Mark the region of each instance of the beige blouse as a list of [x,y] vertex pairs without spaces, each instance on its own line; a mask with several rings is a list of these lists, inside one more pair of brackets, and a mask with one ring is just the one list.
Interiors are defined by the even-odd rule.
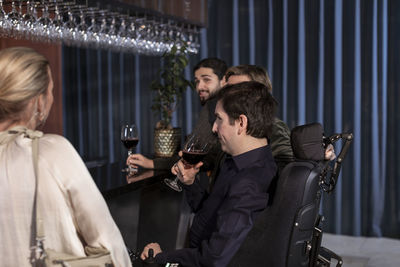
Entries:
[[[110,251],[114,262],[116,266],[132,266],[121,235],[109,212],[107,205],[82,160],[71,144],[62,136],[47,134],[40,138],[39,147],[39,168],[40,183],[38,191],[40,205],[37,207],[42,210],[45,235],[44,247],[80,256],[85,256],[84,249],[80,237],[90,246],[104,246]],[[20,135],[14,140],[5,144],[0,141],[0,252],[1,266],[29,266],[31,227],[35,180],[32,158],[31,139]]]

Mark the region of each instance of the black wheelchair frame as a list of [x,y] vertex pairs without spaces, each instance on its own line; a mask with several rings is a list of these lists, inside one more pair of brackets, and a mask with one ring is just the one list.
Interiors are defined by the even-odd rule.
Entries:
[[[241,267],[248,266],[291,267],[304,266],[311,267],[330,266],[332,259],[336,259],[338,267],[343,265],[341,257],[328,249],[321,246],[323,234],[322,225],[324,218],[319,212],[320,202],[323,193],[330,193],[335,189],[343,160],[353,139],[353,134],[335,134],[327,138],[324,137],[322,125],[315,123],[296,127],[292,131],[291,141],[296,160],[285,167],[277,178],[270,206],[257,217],[255,224],[238,251],[230,262],[229,266]],[[324,160],[325,147],[339,140],[344,141],[341,151],[333,162],[328,162]]]

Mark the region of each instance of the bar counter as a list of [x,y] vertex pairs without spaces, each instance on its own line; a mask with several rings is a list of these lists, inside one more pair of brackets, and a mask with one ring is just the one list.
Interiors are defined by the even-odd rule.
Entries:
[[141,252],[144,246],[151,242],[158,242],[163,250],[171,250],[184,247],[191,217],[190,209],[187,203],[183,192],[177,192],[168,187],[164,182],[164,178],[173,178],[173,175],[168,171],[160,171],[141,169],[136,176],[127,178],[127,174],[120,171],[125,165],[120,163],[113,163],[115,164],[106,165],[89,169],[96,183],[103,195],[107,203],[111,213],[116,223],[120,230],[127,247],[136,252]]

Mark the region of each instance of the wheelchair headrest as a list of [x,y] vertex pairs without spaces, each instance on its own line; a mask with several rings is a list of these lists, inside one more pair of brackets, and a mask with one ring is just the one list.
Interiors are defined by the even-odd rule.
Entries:
[[298,126],[292,129],[291,134],[291,143],[294,155],[297,159],[303,160],[307,160],[320,161],[324,160],[325,147],[324,146],[324,133],[322,125],[319,123],[314,123]]

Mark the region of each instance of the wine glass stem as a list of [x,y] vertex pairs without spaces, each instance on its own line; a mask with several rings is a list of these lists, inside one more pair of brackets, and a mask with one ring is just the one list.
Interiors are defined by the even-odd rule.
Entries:
[[[130,174],[131,173],[137,172],[138,169],[131,166],[128,166]],[[133,149],[128,149],[128,157],[133,154]]]

